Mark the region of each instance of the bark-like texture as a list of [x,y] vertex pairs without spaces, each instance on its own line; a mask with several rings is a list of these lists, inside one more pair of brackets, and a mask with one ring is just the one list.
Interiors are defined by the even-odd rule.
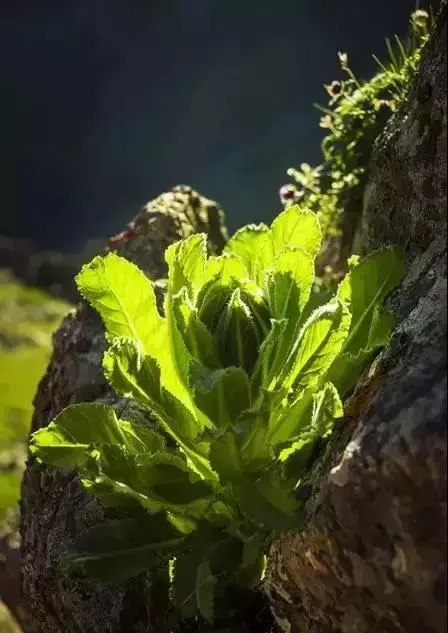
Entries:
[[[42,633],[163,633],[167,606],[162,579],[152,583],[149,574],[112,589],[66,578],[60,571],[59,562],[70,540],[111,512],[85,492],[75,475],[40,466],[31,458],[27,465],[22,488],[22,521],[21,526],[22,584],[26,601]],[[108,387],[101,372],[101,361],[105,346],[102,325],[92,309],[84,305],[67,317],[54,337],[54,352],[46,374],[41,382],[36,396],[32,430],[46,426],[55,415],[70,403],[85,401],[106,401],[120,408],[120,400]],[[211,247],[219,251],[226,238],[221,226],[220,212],[215,204],[186,187],[179,187],[149,203],[125,231],[108,242],[106,250],[112,249],[140,266],[151,279],[156,280],[166,277],[165,249],[172,242],[198,231],[208,232]],[[145,412],[134,411],[145,417]]]
[[444,1],[408,101],[390,123],[375,147],[369,182],[366,189],[359,242],[365,252],[389,242],[405,247],[409,264],[407,277],[390,302],[397,315],[398,325],[389,349],[384,352],[370,378],[354,393],[341,428],[313,474],[314,492],[309,504],[309,523],[302,534],[288,534],[273,545],[266,586],[283,629],[292,633],[439,633],[446,631],[446,332],[447,328],[446,293],[446,5]]

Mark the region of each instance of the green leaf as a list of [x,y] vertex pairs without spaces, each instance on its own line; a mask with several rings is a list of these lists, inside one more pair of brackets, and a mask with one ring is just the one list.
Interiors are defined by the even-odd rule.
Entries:
[[315,311],[304,325],[292,355],[292,366],[284,382],[296,390],[301,391],[318,383],[339,353],[347,336],[350,324],[350,312],[345,306],[335,303],[323,307]]
[[268,434],[266,436],[266,442],[275,449],[293,440],[308,430],[311,426],[313,405],[313,398],[315,391],[315,385],[302,392],[294,402],[290,403],[286,402],[278,411],[275,416],[272,416]]
[[[214,339],[204,323],[200,319],[197,309],[192,306],[186,295],[186,291],[184,288],[171,302],[171,307],[176,324],[178,330],[182,336],[186,347],[192,359],[201,364],[211,368],[215,368],[219,367],[219,363]],[[191,368],[192,361],[186,366]]]
[[266,282],[270,309],[274,318],[280,320],[285,318],[297,322],[304,307],[308,302],[314,277],[314,264],[312,256],[300,248],[293,247],[283,251],[275,260],[272,269],[269,273]]
[[81,478],[82,485],[90,494],[98,499],[106,506],[123,510],[129,513],[137,513],[141,512],[143,508],[153,512],[161,510],[161,503],[148,499],[125,484],[112,480],[105,476],[94,473],[92,468],[90,474],[84,474]]
[[136,501],[151,512],[158,512],[164,509],[164,503],[152,493],[145,477],[144,472],[152,456],[144,453],[137,454],[131,453],[124,446],[110,445],[102,445],[95,455],[95,460],[89,463],[87,468],[88,474],[82,478],[83,485],[95,496],[108,505],[114,503],[120,507],[132,506]]
[[264,475],[254,482],[247,481],[237,485],[232,486],[232,491],[243,514],[260,528],[282,532],[298,526],[299,522],[297,512],[299,508],[298,504],[277,471],[271,468]]
[[225,251],[239,256],[245,265],[250,278],[261,287],[263,286],[265,271],[271,268],[274,259],[289,247],[299,247],[315,257],[320,248],[322,237],[318,219],[314,213],[294,205],[283,212],[275,219],[270,230],[265,224],[255,225],[249,225],[237,231],[229,240],[226,246]]
[[395,323],[395,316],[390,312],[386,311],[379,306],[376,306],[373,315],[368,339],[366,349],[370,351],[385,346],[389,342]]
[[184,620],[192,618],[198,615],[198,609],[196,597],[196,585],[197,571],[202,559],[202,552],[195,550],[182,553],[176,556],[174,567],[174,581],[173,586],[176,609],[180,615],[180,619]]
[[179,442],[184,438],[194,438],[203,430],[199,423],[195,420],[190,412],[171,394],[161,386],[160,368],[156,360],[150,356],[143,356],[134,342],[128,339],[120,339],[115,341],[104,356],[103,367],[106,378],[113,389],[120,395],[124,397],[130,397],[145,405],[151,410],[168,433]]
[[210,257],[206,263],[203,285],[208,285],[208,282],[213,281],[213,284],[222,287],[230,287],[234,286],[235,282],[239,283],[247,277],[248,272],[243,259],[239,257],[237,253],[224,252],[220,257]]
[[318,441],[322,439],[326,439],[332,431],[335,420],[343,416],[343,406],[338,393],[336,389],[332,383],[327,383],[324,388],[312,395],[312,411],[309,411],[309,423],[302,426],[299,438],[289,448],[285,449],[280,452],[280,460],[286,463],[284,472],[287,479],[292,478],[296,481],[302,478],[310,464],[309,464],[313,449]]
[[232,366],[241,367],[246,373],[250,374],[256,362],[258,351],[264,337],[264,331],[253,317],[249,306],[242,296],[240,288],[236,288],[232,294],[218,322],[215,332],[215,342],[222,364],[226,367]]
[[113,443],[125,444],[125,437],[112,407],[102,404],[94,403],[72,404],[62,411],[48,426],[33,433],[31,441],[30,450],[37,458],[51,465],[63,468],[72,468],[83,465],[88,458],[90,448],[105,443],[115,444]]
[[265,532],[259,531],[253,534],[244,545],[243,556],[242,563],[243,567],[247,567],[256,564],[260,559],[264,553],[267,538]]
[[[130,454],[126,447],[105,445],[100,448],[100,463],[102,471],[111,478],[133,486],[139,493],[149,493],[155,485],[172,484],[180,484],[190,480],[190,471],[183,455],[175,449],[160,451],[154,454],[142,453]],[[133,461],[132,467],[128,465],[129,479],[124,470],[132,457]]]
[[279,371],[290,351],[297,337],[302,312],[309,299],[314,276],[314,263],[312,257],[301,249],[294,247],[281,253],[275,261],[272,271],[267,275],[266,286],[271,312],[276,321],[284,321],[285,325],[276,342],[275,358],[271,364],[266,386]]
[[328,372],[328,379],[334,383],[342,395],[349,393],[354,387],[363,369],[372,358],[375,350],[387,344],[392,333],[394,322],[394,316],[381,306],[387,294],[403,279],[405,268],[404,254],[401,249],[388,247],[371,254],[361,261],[357,259],[351,262],[350,271],[340,285],[337,297],[349,305],[352,313],[352,319],[349,333],[340,354],[334,361]]
[[363,350],[356,355],[348,353],[341,353],[333,362],[327,374],[327,378],[335,383],[341,396],[345,396],[353,389],[367,364],[373,359],[374,351],[367,352]]
[[188,291],[190,297],[193,302],[197,292],[203,282],[206,261],[207,247],[207,236],[204,234],[196,234],[170,245],[166,250],[165,257],[169,267],[169,292],[171,296],[176,295],[184,286]]
[[[284,333],[288,325],[288,319],[278,320],[272,319],[271,322],[271,329],[260,347],[257,362],[253,371],[251,379],[254,392],[257,393],[263,388],[267,389],[273,386],[272,382],[276,376],[274,372],[276,361],[278,357],[278,352],[284,339]],[[288,357],[284,357],[284,361]]]
[[[167,329],[164,344],[164,349],[159,351],[158,357],[162,371],[162,382],[166,389],[179,401],[183,404],[193,418],[198,420],[199,426],[209,426],[209,421],[195,410],[188,384],[189,376],[192,365],[198,362],[188,349],[182,333],[184,327],[182,305],[187,309],[190,298],[188,290],[184,286],[176,295],[172,293],[171,281],[165,298],[164,307]],[[196,289],[190,291],[196,293]]]
[[198,609],[203,618],[208,622],[213,623],[214,617],[214,595],[217,582],[216,578],[212,573],[209,560],[205,559],[198,566],[196,578],[196,597]]
[[153,357],[146,355],[142,355],[137,343],[128,337],[115,340],[104,355],[103,360],[103,369],[105,377],[110,385],[118,395],[128,398],[132,398],[148,407],[153,401],[159,401],[161,386],[161,374],[159,365]]
[[194,395],[194,401],[199,409],[206,414],[216,427],[223,428],[229,424],[234,424],[245,410],[250,407],[250,387],[247,374],[241,368],[233,367],[211,371],[205,368],[193,367],[190,376],[190,382]]
[[82,473],[83,484],[91,493],[99,498],[108,505],[116,501],[116,505],[122,506],[133,505],[136,500],[144,507],[152,512],[157,512],[164,509],[164,502],[151,491],[151,481],[148,481],[148,473],[154,458],[150,453],[132,453],[124,446],[102,444],[92,455],[92,459],[88,463]]
[[239,438],[239,447],[242,460],[244,464],[244,468],[247,473],[256,472],[268,466],[272,460],[273,456],[270,443],[267,440],[269,428],[269,412],[262,410],[250,410],[244,414],[236,428]]
[[121,583],[160,563],[161,557],[165,552],[174,552],[183,546],[186,535],[180,532],[171,524],[166,515],[161,513],[154,515],[143,515],[133,518],[106,521],[90,529],[75,542],[75,546],[65,560],[65,567],[69,572],[88,576],[106,584],[114,584]]
[[152,454],[165,449],[166,447],[166,439],[147,424],[139,424],[132,421],[120,420],[120,428],[125,439],[125,446],[132,452],[137,452],[135,453],[145,452]]
[[273,259],[272,244],[270,237],[270,229],[264,224],[250,224],[238,230],[229,240],[225,247],[224,251],[238,256],[246,267],[249,277],[259,285],[262,286],[263,280],[263,272]]
[[97,256],[88,264],[83,267],[75,279],[81,295],[99,312],[109,337],[131,337],[140,343],[145,350],[150,350],[152,346],[157,344],[163,322],[157,310],[155,294],[151,283],[143,272],[135,265],[114,253],[109,253],[105,257]]
[[220,285],[214,278],[204,285],[199,294],[197,300],[197,306],[199,318],[211,334],[215,331],[217,324],[225,308],[232,290],[231,286]]
[[299,247],[315,258],[321,247],[322,235],[318,218],[314,212],[301,208],[297,205],[292,205],[278,215],[272,224],[271,230],[274,256],[278,256],[286,247]]
[[332,383],[328,382],[323,389],[314,395],[313,399],[312,430],[319,438],[326,438],[332,431],[334,420],[343,417],[343,406],[337,390]]
[[283,473],[285,478],[291,482],[295,486],[306,475],[310,468],[314,449],[316,448],[317,439],[313,433],[310,431],[301,435],[300,439],[295,441],[290,448],[283,451],[280,456],[281,459],[284,463]]
[[[299,440],[293,444],[291,448],[282,451],[279,457],[283,460],[295,450],[294,444],[301,445],[303,437],[308,441],[309,437],[320,438],[326,438],[332,431],[334,420],[343,417],[343,406],[338,393],[335,387],[332,383],[326,383],[323,389],[313,394],[308,398],[300,398],[299,403],[306,401],[307,405],[307,424],[302,424],[299,430]],[[311,408],[307,404],[311,402]]]
[[[194,503],[200,501],[208,501],[212,496],[214,491],[211,485],[203,479],[195,482],[186,481],[174,482],[166,482],[153,485],[152,490],[158,498],[162,499],[165,507],[172,506],[189,506]],[[195,510],[192,514],[196,514]]]
[[235,538],[226,534],[221,540],[216,539],[216,541],[210,549],[208,553],[207,558],[209,559],[212,573],[218,577],[218,573],[222,575],[224,570],[228,577],[227,582],[224,578],[219,584],[223,585],[227,584],[229,580],[231,576],[238,572],[241,568],[244,548],[243,543],[240,538]]
[[185,406],[182,402],[166,389],[160,385],[160,372],[157,362],[149,356],[142,357],[138,349],[133,341],[122,339],[115,342],[104,356],[103,366],[106,377],[114,390],[120,395],[133,398],[148,407],[166,432],[173,438],[192,461],[196,468],[207,479],[214,478],[207,460],[201,453],[203,447],[193,441],[205,428]]
[[283,450],[280,454],[281,459],[286,459],[287,455],[303,445],[303,437],[308,442],[318,437],[325,438],[331,431],[334,419],[341,417],[343,413],[343,407],[338,393],[334,385],[327,382],[321,391],[315,392],[313,387],[308,389],[298,397],[295,402],[286,404],[279,412],[275,420],[271,422],[270,431],[266,440],[276,449],[299,437],[296,443],[292,448]]
[[[96,457],[98,472],[88,484],[90,491],[105,500],[117,498],[121,495],[137,500],[147,509],[154,513],[162,510],[175,511],[188,511],[192,517],[202,515],[215,491],[211,483],[199,479],[197,473],[190,469],[184,454],[176,450],[165,450],[154,454],[142,453],[131,453],[123,446],[102,445],[99,449]],[[123,499],[121,505],[126,504],[127,499]]]
[[219,475],[222,483],[231,482],[240,479],[243,475],[244,469],[236,436],[232,429],[228,429],[225,433],[216,439],[211,446],[209,459],[213,468]]
[[392,323],[391,318],[387,312],[380,312],[382,302],[388,293],[399,284],[404,275],[405,269],[404,255],[401,249],[389,247],[370,254],[363,260],[353,266],[339,287],[338,294],[339,299],[349,304],[352,315],[352,320],[349,335],[342,350],[356,356],[361,350],[367,350],[373,349],[372,345],[384,345],[389,339]]
[[171,525],[181,533],[186,535],[190,538],[192,534],[196,531],[199,525],[198,521],[194,518],[185,514],[181,514],[171,511],[166,514]]

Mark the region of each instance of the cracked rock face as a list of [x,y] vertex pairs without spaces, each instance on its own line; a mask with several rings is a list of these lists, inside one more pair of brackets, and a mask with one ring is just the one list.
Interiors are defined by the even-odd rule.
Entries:
[[375,149],[369,182],[366,189],[359,241],[365,253],[387,242],[402,245],[408,256],[408,273],[402,285],[389,300],[397,316],[397,327],[389,348],[384,351],[368,381],[358,388],[348,405],[346,418],[313,475],[314,493],[309,505],[308,527],[300,534],[288,534],[274,544],[265,584],[281,628],[292,633],[442,633],[447,627],[446,600],[446,363],[447,359],[446,172],[446,2],[442,3],[435,30],[428,44],[409,99],[388,126]]

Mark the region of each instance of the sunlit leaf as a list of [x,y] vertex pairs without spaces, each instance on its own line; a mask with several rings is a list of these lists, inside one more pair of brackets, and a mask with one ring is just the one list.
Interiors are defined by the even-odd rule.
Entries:
[[105,584],[117,584],[150,569],[160,563],[161,556],[166,552],[172,552],[182,547],[186,536],[174,528],[165,515],[160,513],[152,516],[143,515],[133,518],[106,521],[90,529],[76,541],[74,550],[68,555],[65,561],[66,569],[72,573],[85,575],[98,580]]
[[88,264],[84,266],[76,278],[76,282],[81,295],[98,311],[102,318],[107,332],[110,337],[130,337],[139,342],[143,349],[148,349],[154,341],[161,326],[161,319],[156,306],[155,294],[151,283],[143,272],[135,265],[114,253],[109,253],[105,257],[97,256]]
[[87,459],[89,449],[101,444],[125,444],[125,439],[114,411],[112,407],[103,404],[93,403],[73,404],[63,410],[49,425],[33,434],[30,447],[31,452],[37,455],[39,459],[54,466],[68,468],[83,465]]

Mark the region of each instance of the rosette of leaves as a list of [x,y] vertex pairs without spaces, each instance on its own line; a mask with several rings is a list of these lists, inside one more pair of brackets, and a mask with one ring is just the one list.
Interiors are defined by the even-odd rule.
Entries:
[[399,281],[403,272],[402,256],[395,248],[384,249],[361,262],[352,260],[351,270],[330,303],[313,308],[309,302],[314,275],[314,259],[321,246],[321,230],[315,213],[292,206],[278,216],[271,226],[248,225],[232,236],[221,256],[206,256],[206,235],[195,235],[170,246],[166,252],[169,274],[162,315],[157,309],[153,284],[136,266],[113,253],[96,258],[82,269],[76,279],[80,292],[102,316],[110,346],[103,359],[104,374],[118,395],[135,400],[148,409],[148,424],[118,417],[113,407],[101,404],[77,404],[67,407],[46,427],[32,436],[31,451],[42,461],[61,468],[77,468],[84,486],[108,505],[126,508],[127,518],[108,521],[91,529],[77,543],[67,560],[69,568],[105,582],[119,581],[157,565],[161,559],[173,561],[173,595],[182,618],[201,616],[211,622],[227,608],[222,600],[229,585],[255,586],[261,577],[264,554],[272,538],[286,530],[300,528],[304,519],[304,504],[295,493],[309,465],[315,443],[330,434],[336,419],[342,416],[341,396],[350,391],[366,362],[388,339],[392,328],[391,315],[380,307],[385,296]]

